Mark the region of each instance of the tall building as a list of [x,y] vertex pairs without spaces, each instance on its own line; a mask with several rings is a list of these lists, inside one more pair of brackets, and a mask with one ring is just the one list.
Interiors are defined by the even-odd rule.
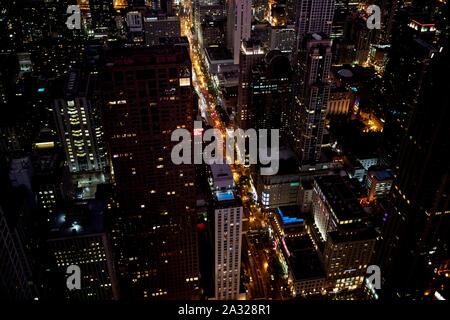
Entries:
[[369,2],[374,3],[380,7],[381,11],[381,28],[377,31],[376,42],[380,44],[386,44],[391,43],[391,38],[392,32],[394,25],[395,18],[398,8],[402,5],[402,1],[396,0],[378,0]]
[[384,164],[394,166],[398,156],[402,140],[407,130],[413,104],[416,99],[423,81],[424,72],[428,69],[431,58],[437,51],[432,43],[434,38],[435,31],[435,27],[434,23],[428,23],[422,12],[416,13],[412,8],[406,8],[398,11],[392,35],[392,44],[389,53],[389,61],[387,64],[383,79],[386,92],[385,128],[383,132],[383,142],[381,146],[381,159]]
[[31,276],[30,266],[23,250],[23,244],[17,242],[17,231],[11,227],[1,207],[0,208],[0,257],[2,262],[0,268],[1,277],[0,280],[0,298],[4,301],[30,301],[38,297],[30,284]]
[[126,18],[128,29],[129,33],[139,33],[143,31],[143,20],[141,12],[137,11],[130,11],[126,13]]
[[233,52],[234,60],[234,64],[239,64],[240,54],[240,50],[242,41],[250,39],[251,31],[252,2],[251,0],[229,0],[228,3],[227,34],[227,45],[229,49]]
[[325,0],[317,1],[305,0],[299,2],[294,6],[297,32],[297,44],[292,58],[292,62],[297,78],[294,91],[295,96],[290,106],[290,126],[287,137],[294,150],[299,156],[303,164],[311,164],[319,161],[327,106],[330,93],[329,74],[332,56],[330,35],[334,11],[334,0]]
[[242,221],[243,209],[241,201],[234,192],[233,187],[233,177],[228,163],[221,165],[211,165],[213,185],[212,190],[214,202],[214,268],[215,298],[222,300],[235,300],[239,297],[242,236]]
[[343,38],[347,19],[350,15],[356,13],[358,8],[359,2],[350,0],[335,0],[335,6],[334,15],[331,34],[330,37],[337,40]]
[[313,215],[314,223],[320,235],[321,241],[327,241],[329,232],[338,231],[343,227],[354,225],[363,225],[367,219],[368,214],[364,211],[350,185],[345,179],[340,176],[334,175],[329,176],[320,176],[315,178],[313,185],[314,189],[313,202]]
[[299,57],[298,81],[291,112],[290,123],[291,128],[288,136],[295,151],[301,159],[302,164],[309,164],[317,162],[320,158],[323,134],[327,109],[331,86],[329,82],[329,73],[331,65],[332,56],[331,47],[331,41],[324,36],[315,33],[308,35],[305,50],[299,51]]
[[[223,0],[194,0],[192,2],[191,15],[194,27],[195,28],[194,37],[201,37],[200,29],[202,25],[209,21],[217,21],[224,20],[224,23],[227,24],[227,16],[226,11],[227,1]],[[222,36],[225,37],[225,31]]]
[[[445,274],[442,261],[449,261],[449,238],[450,214],[448,197],[450,190],[449,167],[448,163],[450,146],[448,140],[450,115],[448,106],[450,102],[450,87],[448,81],[442,81],[439,75],[446,74],[450,71],[449,61],[449,37],[448,24],[443,26],[440,41],[436,44],[438,53],[431,57],[429,69],[424,73],[421,87],[415,102],[407,130],[402,140],[398,159],[394,172],[394,180],[385,215],[386,221],[383,227],[381,243],[377,251],[376,263],[380,265],[382,272],[382,288],[386,297],[403,297],[423,298],[425,290],[433,284],[439,286],[440,280]],[[447,20],[450,6],[447,2],[446,18]]]
[[9,53],[0,53],[0,67],[2,71],[0,75],[0,105],[6,105],[10,102],[15,88],[15,84],[19,70],[19,65],[18,61],[17,56]]
[[392,185],[392,179],[393,177],[390,169],[385,170],[369,170],[365,180],[365,185],[368,195],[368,200],[371,201],[374,199],[384,197],[388,195],[391,189]]
[[124,236],[123,260],[121,258],[122,278],[135,299],[193,299],[199,297],[199,273],[195,211],[195,166],[186,164],[176,165],[171,161],[172,147],[177,143],[171,141],[171,133],[178,128],[184,128],[193,133],[194,122],[193,99],[194,93],[191,80],[191,72],[192,68],[188,49],[184,46],[165,46],[161,45],[147,48],[132,48],[112,49],[106,53],[104,69],[101,73],[105,134],[112,165],[120,206],[125,214],[121,219]]
[[14,160],[8,169],[2,159],[0,166],[0,272],[0,298],[4,301],[29,301],[41,299],[46,288],[44,281],[44,277],[41,272],[45,262],[43,257],[38,255],[40,243],[37,230],[42,231],[42,227],[30,201],[30,185],[32,178],[32,171],[31,164],[28,158]]
[[322,33],[329,37],[331,33],[334,14],[334,6],[335,0],[301,0],[294,3],[295,21],[297,28],[297,40],[298,46],[301,46],[307,34],[312,33]]
[[102,170],[107,165],[106,156],[106,152],[103,139],[103,129],[100,118],[100,99],[97,84],[97,79],[96,75],[83,72],[80,70],[74,70],[67,75],[64,83],[64,87],[56,90],[55,97],[53,104],[53,109],[60,139],[60,141],[64,147],[69,168],[71,172],[96,171]]
[[269,52],[261,62],[251,69],[249,83],[249,97],[248,104],[252,127],[259,129],[280,129],[282,126],[282,120],[284,118],[285,108],[292,100],[292,81],[293,77],[289,59],[289,57],[278,50],[274,50]]
[[359,16],[355,16],[357,17],[352,17],[351,22],[352,25],[350,38],[351,37],[352,41],[355,45],[355,60],[357,64],[365,64],[368,58],[369,54],[370,44],[372,43],[373,33],[374,35],[373,29],[367,28],[367,17]]
[[237,122],[240,128],[247,129],[250,127],[251,115],[248,102],[249,96],[249,87],[250,75],[252,68],[264,58],[264,52],[261,43],[249,40],[243,42],[240,50],[239,69],[238,101],[237,102]]

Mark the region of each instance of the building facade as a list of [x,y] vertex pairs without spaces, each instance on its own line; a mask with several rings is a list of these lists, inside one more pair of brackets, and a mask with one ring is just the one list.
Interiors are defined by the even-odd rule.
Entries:
[[251,29],[252,1],[250,0],[232,0],[227,2],[228,6],[227,17],[227,45],[229,49],[233,52],[234,63],[239,65],[240,52],[242,41],[250,39]]
[[103,137],[103,127],[101,122],[100,107],[100,99],[96,85],[96,76],[91,74],[86,74],[79,70],[74,70],[67,75],[64,88],[55,94],[60,97],[54,98],[53,109],[61,143],[64,147],[69,168],[71,172],[100,171],[107,165],[106,154]]
[[105,121],[105,134],[111,159],[120,205],[124,212],[121,222],[125,232],[124,256],[121,261],[124,272],[121,274],[136,299],[196,299],[199,293],[199,273],[195,205],[195,166],[186,164],[176,165],[171,161],[172,149],[176,142],[171,141],[171,133],[178,128],[184,128],[193,133],[194,129],[193,90],[191,79],[191,65],[188,48],[184,46],[165,46],[161,45],[148,48],[119,49],[111,50],[106,55],[105,64],[102,74],[103,113]]

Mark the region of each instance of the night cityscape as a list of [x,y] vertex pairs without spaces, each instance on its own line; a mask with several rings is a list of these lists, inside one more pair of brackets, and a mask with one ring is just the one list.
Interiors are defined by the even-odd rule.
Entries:
[[270,304],[281,300],[289,304],[356,300],[368,302],[426,301],[450,300],[450,113],[450,3],[445,0],[354,0],[103,0],[1,0],[0,13],[0,302],[70,302],[182,300],[186,302],[177,314],[190,314],[190,302],[202,301],[205,306],[217,300],[231,301],[226,314],[270,315]]

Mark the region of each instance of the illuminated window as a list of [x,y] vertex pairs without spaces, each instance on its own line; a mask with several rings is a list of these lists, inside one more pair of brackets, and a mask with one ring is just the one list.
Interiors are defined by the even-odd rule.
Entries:
[[190,78],[181,78],[179,79],[180,81],[180,86],[190,86]]

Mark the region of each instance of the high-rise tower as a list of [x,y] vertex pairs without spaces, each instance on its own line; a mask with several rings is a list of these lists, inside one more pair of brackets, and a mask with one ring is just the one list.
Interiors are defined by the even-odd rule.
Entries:
[[240,128],[244,129],[248,129],[251,124],[252,114],[250,114],[249,105],[249,95],[250,87],[249,89],[250,74],[253,67],[263,60],[264,56],[264,50],[263,50],[260,42],[253,41],[249,40],[250,41],[244,41],[240,49],[239,70],[238,100],[237,103],[237,122]]
[[240,49],[242,41],[250,39],[251,29],[252,0],[229,0],[228,3],[227,34],[227,45],[229,49],[233,52],[234,60],[234,64],[239,64]]
[[240,281],[241,254],[242,240],[242,219],[243,209],[241,200],[235,193],[232,173],[228,164],[211,164],[212,182],[213,203],[214,215],[211,216],[214,223],[214,274],[215,298],[223,300],[237,299],[239,297]]
[[55,119],[61,143],[64,147],[70,171],[72,172],[93,171],[101,171],[106,165],[106,160],[105,149],[103,141],[103,133],[100,119],[99,100],[98,91],[96,88],[96,76],[77,70],[73,70],[67,75],[64,88],[58,93],[53,102]]
[[188,51],[184,46],[161,46],[146,48],[129,48],[112,50],[106,53],[106,64],[101,76],[103,99],[103,112],[105,124],[105,135],[111,157],[115,181],[120,200],[120,207],[125,214],[122,220],[124,243],[122,264],[122,277],[129,284],[135,299],[192,299],[198,297],[199,287],[199,274],[197,240],[195,220],[195,165],[175,165],[171,160],[171,151],[176,142],[171,141],[171,133],[178,128],[184,128],[193,133],[193,89],[191,81],[191,64]]
[[319,1],[303,0],[296,5],[297,49],[292,61],[297,74],[296,88],[294,92],[295,97],[291,107],[291,119],[288,132],[288,139],[304,165],[319,161],[327,106],[330,93],[329,74],[332,56],[330,36],[334,9],[334,0],[323,0]]
[[386,212],[386,221],[383,227],[382,238],[377,253],[377,264],[381,266],[383,280],[382,287],[386,294],[401,297],[411,294],[418,294],[421,298],[432,281],[437,284],[442,271],[441,267],[449,258],[449,232],[450,224],[449,195],[450,191],[449,152],[450,148],[448,139],[450,115],[448,106],[450,102],[450,86],[448,81],[442,81],[439,75],[450,72],[448,31],[448,27],[442,31],[442,41],[437,43],[438,51],[431,59],[429,69],[425,72],[420,90],[413,108],[407,130],[402,141],[395,171],[395,177]]

